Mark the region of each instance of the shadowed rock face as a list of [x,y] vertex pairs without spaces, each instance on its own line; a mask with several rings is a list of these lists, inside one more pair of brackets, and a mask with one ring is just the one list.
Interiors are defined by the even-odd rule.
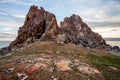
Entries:
[[81,18],[77,15],[73,14],[72,16],[68,17],[65,18],[63,22],[60,23],[61,29],[61,30],[64,32],[60,34],[65,34],[65,38],[64,42],[69,43],[73,43],[79,45],[79,44],[85,47],[87,46],[88,47],[94,48],[100,45],[106,45],[106,43],[104,39],[97,33],[93,32],[88,26],[87,24],[83,22]]
[[41,7],[39,10],[38,7],[34,6],[31,6],[31,7],[27,15],[26,14],[26,18],[23,26],[19,28],[18,35],[16,39],[10,44],[11,47],[18,46],[23,46],[23,43],[30,42],[34,42],[38,40],[46,40],[50,39],[54,37],[56,33],[56,31],[58,27],[55,15],[46,11]]

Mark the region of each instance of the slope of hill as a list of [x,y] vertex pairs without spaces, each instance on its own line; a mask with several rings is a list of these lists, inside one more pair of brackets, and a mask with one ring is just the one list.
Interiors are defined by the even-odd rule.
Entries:
[[105,53],[101,51],[87,49],[78,47],[78,46],[71,44],[65,44],[48,41],[47,42],[43,42],[32,44],[23,48],[21,49],[23,50],[18,51],[13,54],[0,59],[0,80],[120,80],[120,57],[110,55]]

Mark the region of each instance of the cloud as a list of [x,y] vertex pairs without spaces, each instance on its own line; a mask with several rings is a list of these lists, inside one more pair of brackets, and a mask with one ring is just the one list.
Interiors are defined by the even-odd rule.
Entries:
[[5,26],[14,27],[16,27],[14,26],[19,27],[23,25],[23,23],[15,21],[0,21],[0,26]]
[[88,21],[85,22],[91,27],[102,27],[100,28],[104,27],[108,28],[109,27],[120,27],[120,22],[96,22],[92,21],[94,22]]
[[100,0],[88,0],[90,1],[82,0],[72,0],[70,1],[74,4],[81,4],[79,3],[84,4],[97,4],[95,3],[102,1]]
[[0,2],[4,4],[5,3],[12,3],[21,5],[30,6],[37,3],[41,1],[42,0],[3,0]]
[[0,41],[11,41],[15,40],[15,38],[0,38]]
[[[85,21],[90,22],[120,22],[120,7],[119,3],[118,3],[115,1],[110,0],[112,1],[106,1],[106,4],[105,2],[101,0],[101,3],[100,0],[95,0],[97,4],[99,1],[99,4],[97,5],[92,5],[92,7],[88,7],[83,9],[80,8],[80,12],[79,10],[76,10],[76,13],[84,18]],[[91,3],[91,1],[85,1],[88,2],[90,5]]]
[[17,35],[18,34],[11,32],[13,33],[0,33],[0,41],[11,41],[15,40],[15,39]]
[[39,2],[43,0],[41,0],[31,0],[34,2]]
[[12,3],[22,5],[28,6],[33,5],[29,2],[25,2],[21,0],[3,0],[2,3]]
[[18,0],[2,0],[2,3],[13,3],[23,5],[30,6],[32,4],[28,3]]
[[111,29],[113,30],[109,30],[112,31],[119,31],[116,29]]
[[1,30],[8,31],[13,30],[13,28],[4,28]]
[[0,14],[6,16],[10,17],[11,18],[16,21],[18,21],[22,19],[25,19],[25,15],[26,17],[25,13],[21,13],[20,15],[20,13],[16,11],[16,13],[11,13],[4,10],[0,10]]
[[50,7],[50,10],[54,10],[58,9],[58,6],[54,6]]
[[[120,22],[120,16],[118,15],[114,16],[107,14],[108,13],[102,10],[97,11],[99,10],[97,9],[89,9],[87,10],[81,11],[81,13],[77,13],[80,15],[86,18],[84,18],[85,21],[94,22]],[[112,11],[112,10],[111,9],[111,11]]]
[[104,27],[100,28],[102,27],[94,27],[91,29],[95,32],[99,33],[99,34],[103,36],[101,37],[120,37],[119,33],[120,29],[120,27],[106,27],[108,28]]
[[7,15],[13,19],[16,20],[18,20],[15,16],[6,11],[2,10],[0,10],[1,13],[0,14],[2,13],[2,15]]
[[30,6],[34,4],[36,4],[41,1],[43,0],[2,0],[1,3],[12,3],[21,5]]
[[16,17],[17,18],[25,19],[25,15],[23,14],[13,14],[12,16]]
[[92,29],[96,32],[106,32],[104,33],[110,32],[119,31],[120,29],[120,27],[107,27],[109,28],[103,27],[101,30],[101,27],[96,27]]
[[0,38],[15,38],[16,36],[16,34],[14,33],[0,33]]

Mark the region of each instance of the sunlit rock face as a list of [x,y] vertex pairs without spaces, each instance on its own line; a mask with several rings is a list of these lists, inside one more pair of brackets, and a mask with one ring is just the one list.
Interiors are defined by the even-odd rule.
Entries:
[[31,7],[27,15],[23,26],[19,28],[18,35],[16,39],[12,42],[10,46],[14,47],[18,46],[20,47],[25,45],[25,43],[29,43],[39,41],[43,41],[50,40],[59,42],[68,43],[72,43],[78,45],[80,45],[84,47],[96,48],[97,46],[106,45],[106,43],[104,39],[98,34],[93,32],[88,26],[87,24],[83,22],[81,18],[77,15],[73,14],[72,16],[68,17],[65,18],[63,22],[60,23],[60,27],[58,27],[55,15],[46,11],[41,7],[40,9],[36,6],[31,6]]
[[106,43],[104,39],[98,34],[94,32],[89,28],[87,24],[83,22],[81,18],[77,15],[73,14],[72,16],[68,17],[65,18],[63,22],[60,23],[61,30],[62,30],[65,35],[65,39],[64,39],[65,41],[63,42],[69,43],[73,43],[79,45],[79,44],[85,47],[88,46],[86,47],[96,48],[97,46],[106,45]]
[[28,15],[27,13],[26,18],[23,26],[19,28],[18,35],[16,39],[12,42],[10,46],[17,46],[15,45],[21,46],[19,45],[24,46],[21,44],[28,42],[28,43],[37,41],[38,40],[45,41],[43,40],[53,39],[53,36],[55,39],[54,35],[55,36],[57,31],[56,31],[58,27],[55,15],[46,11],[41,7],[40,9],[36,6],[31,6],[31,8],[29,10]]

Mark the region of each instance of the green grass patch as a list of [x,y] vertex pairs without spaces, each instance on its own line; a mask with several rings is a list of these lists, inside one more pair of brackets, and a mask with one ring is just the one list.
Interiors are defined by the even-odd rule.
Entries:
[[[100,56],[93,54],[87,54],[87,57],[91,64],[95,67],[100,71],[101,71],[102,75],[107,79],[105,80],[120,80],[120,57],[109,55],[108,55],[104,56],[106,55]],[[117,68],[119,70],[114,70],[110,69],[110,66]]]

